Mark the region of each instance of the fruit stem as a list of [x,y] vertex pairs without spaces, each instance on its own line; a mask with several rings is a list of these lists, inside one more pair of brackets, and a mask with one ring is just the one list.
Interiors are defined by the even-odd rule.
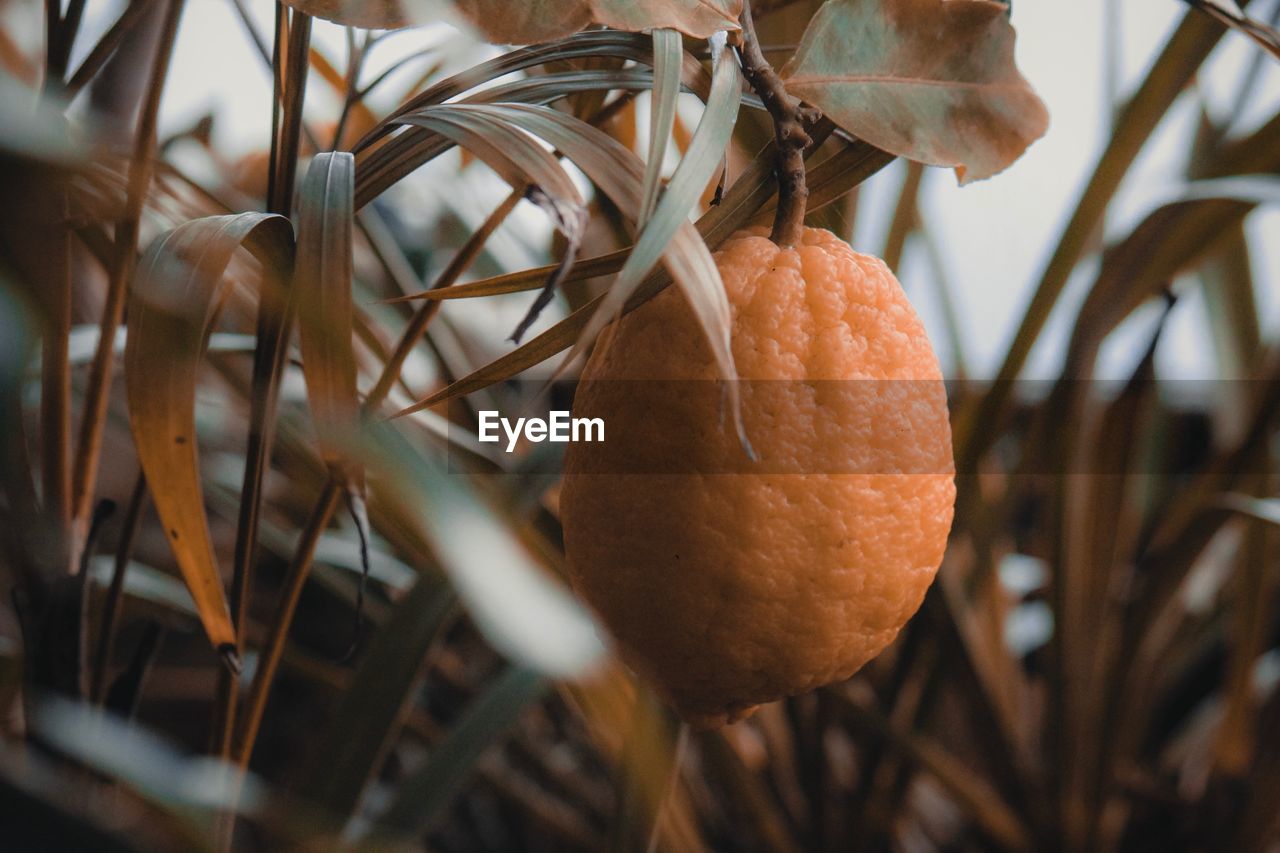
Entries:
[[776,149],[775,168],[778,184],[778,202],[770,239],[781,247],[792,247],[799,243],[804,223],[808,194],[803,152],[812,142],[805,125],[817,120],[820,114],[816,109],[802,105],[799,99],[790,95],[778,74],[765,58],[754,27],[749,0],[744,0],[740,22],[741,26],[740,43],[736,48],[744,75],[752,89],[759,95],[774,124]]

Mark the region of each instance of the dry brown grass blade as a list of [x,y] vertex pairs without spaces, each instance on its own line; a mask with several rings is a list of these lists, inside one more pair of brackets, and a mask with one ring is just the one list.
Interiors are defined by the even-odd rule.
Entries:
[[[630,674],[615,660],[610,660],[591,679],[560,684],[560,691],[566,701],[582,718],[594,745],[618,772],[627,772],[621,765],[636,711],[638,688]],[[677,776],[676,787],[667,799],[662,820],[662,832],[670,849],[701,853],[705,848],[687,792],[687,788]]]
[[644,62],[652,60],[652,44],[649,38],[640,34],[604,30],[581,33],[555,42],[518,49],[449,77],[410,99],[380,122],[354,149],[358,154],[395,130],[401,118],[424,107],[443,103],[475,87],[505,75],[550,62],[592,57],[614,57]]
[[308,78],[312,20],[310,16],[298,11],[287,15],[283,7],[278,5],[273,70],[275,85],[273,100],[273,129],[270,152],[267,199],[269,212],[285,215],[291,214],[298,162],[299,144],[305,129],[302,119],[302,112]]
[[245,704],[245,710],[238,723],[231,758],[241,769],[247,768],[256,743],[275,678],[282,660],[287,639],[305,583],[309,576],[318,541],[340,503],[341,489],[330,480],[324,487],[296,543],[283,585],[282,592],[271,620],[269,634],[263,646]]
[[918,219],[918,205],[920,189],[924,173],[923,164],[908,161],[902,185],[892,218],[882,257],[888,267],[895,271],[899,269],[907,238],[916,227]]
[[1241,14],[1236,3],[1222,0],[1184,0],[1190,5],[1225,25],[1237,30],[1248,37],[1278,60],[1280,60],[1280,32],[1270,25]]
[[518,341],[550,302],[556,289],[573,266],[586,224],[586,206],[576,187],[555,156],[500,116],[485,111],[479,106],[463,104],[428,108],[405,118],[405,122],[418,125],[445,136],[480,157],[515,189],[526,188],[526,197],[545,211],[556,229],[564,235],[566,243],[563,257],[546,279],[538,296],[511,336],[511,340]]
[[[446,288],[435,287],[388,300],[391,304],[419,300],[442,301],[446,300],[474,298],[534,290],[541,286],[548,276],[553,273],[557,266],[553,264],[495,276]],[[623,249],[603,255],[578,261],[564,279],[564,283],[579,281],[617,272],[621,267],[629,250]]]
[[940,745],[923,735],[900,732],[882,715],[859,704],[844,692],[837,690],[830,694],[840,700],[842,714],[851,726],[889,744],[935,778],[960,807],[973,818],[987,836],[1003,850],[1032,850],[1030,834],[1022,821],[1006,803],[959,759]]
[[1178,202],[1158,209],[1134,230],[1131,235],[1104,255],[1103,267],[1080,312],[1073,335],[1068,371],[1078,378],[1085,378],[1093,361],[1086,354],[1096,349],[1110,332],[1137,307],[1167,286],[1175,276],[1212,254],[1215,247],[1255,206],[1253,202],[1227,198]]
[[1078,261],[1084,255],[1111,199],[1128,170],[1165,113],[1192,78],[1223,34],[1222,26],[1190,11],[1165,45],[1135,96],[1121,110],[1109,141],[1044,272],[990,392],[983,396],[979,404],[957,414],[955,422],[957,469],[969,471],[976,469],[976,462],[999,431],[1012,386]]
[[354,307],[352,300],[353,261],[352,257],[354,164],[350,153],[326,153],[315,156],[300,190],[294,295],[299,307],[300,344],[309,404],[317,428],[321,457],[335,480],[350,492],[363,493],[361,466],[347,451],[359,427],[359,403],[356,386],[356,363],[353,348]]
[[287,220],[261,213],[190,221],[155,241],[140,264],[129,302],[130,328],[124,362],[130,422],[141,463],[168,539],[211,642],[221,651],[234,651],[236,639],[209,534],[200,479],[194,413],[200,359],[219,296],[224,273],[234,253],[244,244],[262,263],[267,287],[278,286],[292,262],[293,231]]
[[70,77],[65,88],[68,99],[74,98],[86,84],[93,80],[96,75],[106,64],[124,39],[125,35],[134,29],[150,11],[150,7],[157,0],[140,0],[131,3],[122,10],[118,19],[100,39]]
[[[1268,650],[1271,627],[1274,623],[1277,577],[1270,555],[1274,553],[1276,533],[1272,524],[1249,524],[1236,558],[1234,604],[1227,632],[1230,641],[1222,701],[1223,713],[1214,744],[1213,764],[1216,771],[1230,778],[1239,778],[1246,775],[1253,757],[1263,746],[1259,740],[1266,736],[1256,725],[1256,713],[1259,705],[1255,684],[1255,671],[1258,661]],[[1268,494],[1272,479],[1270,462],[1265,452],[1258,452],[1249,484],[1257,494]],[[1246,507],[1264,505],[1241,495],[1232,495],[1227,498]]]

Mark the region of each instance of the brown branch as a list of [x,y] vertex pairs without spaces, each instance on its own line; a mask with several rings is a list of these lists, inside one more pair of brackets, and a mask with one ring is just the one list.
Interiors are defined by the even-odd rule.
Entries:
[[741,18],[741,43],[737,49],[744,75],[752,88],[760,97],[774,124],[776,149],[776,171],[779,197],[771,237],[779,246],[794,246],[799,242],[803,227],[808,196],[803,153],[812,142],[805,126],[818,119],[818,112],[788,93],[781,79],[765,57],[755,30],[749,0],[745,0]]

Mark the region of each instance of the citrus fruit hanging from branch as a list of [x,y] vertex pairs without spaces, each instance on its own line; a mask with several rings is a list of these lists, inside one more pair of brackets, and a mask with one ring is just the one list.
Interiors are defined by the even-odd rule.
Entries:
[[725,398],[704,337],[677,292],[665,291],[621,320],[596,347],[583,373],[573,413],[614,425],[609,443],[569,445],[561,511],[572,582],[614,635],[621,655],[688,723],[708,727],[738,720],[761,704],[846,679],[883,650],[918,608],[944,556],[956,495],[949,418],[940,368],[924,329],[893,273],[878,259],[859,254],[830,232],[803,227],[808,192],[803,154],[819,114],[804,101],[826,110],[833,121],[893,153],[955,168],[962,181],[990,176],[1005,167],[1045,130],[1045,109],[1012,66],[1012,37],[1001,4],[963,0],[832,0],[815,17],[789,70],[792,87],[767,62],[746,3],[738,48],[744,74],[774,121],[778,201],[772,233],[746,230],[733,235],[714,257],[731,307],[730,341],[738,376],[737,419],[748,445],[725,428]]
[[919,606],[943,556],[955,494],[946,398],[939,367],[921,324],[891,272],[879,260],[857,253],[829,231],[805,229],[795,247],[781,248],[759,229],[734,235],[715,256],[733,312],[731,339],[739,376],[742,420],[758,461],[747,460],[724,415],[716,369],[703,335],[678,291],[670,288],[625,317],[596,347],[578,387],[574,416],[603,419],[612,432],[604,443],[568,444],[561,513],[573,587],[601,616],[623,656],[687,721],[704,727],[740,719],[757,705],[847,678],[882,650]]

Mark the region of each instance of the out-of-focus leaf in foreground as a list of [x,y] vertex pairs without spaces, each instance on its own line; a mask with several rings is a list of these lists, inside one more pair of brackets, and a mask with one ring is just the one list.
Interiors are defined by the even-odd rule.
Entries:
[[34,94],[7,73],[0,73],[0,153],[14,154],[48,164],[73,165],[84,160],[89,152],[80,138],[72,132],[63,113],[66,107],[47,95],[37,100]]
[[48,697],[40,702],[40,713],[33,716],[33,721],[44,741],[93,770],[124,783],[155,802],[182,809],[206,810],[234,808],[247,813],[255,810],[265,797],[265,792],[255,776],[240,780],[232,767],[212,758],[186,756],[157,736],[124,720],[103,713],[99,710]]
[[234,648],[235,636],[211,541],[200,478],[194,416],[198,368],[223,291],[224,273],[234,254],[243,244],[264,264],[265,280],[278,285],[292,263],[293,233],[285,218],[256,213],[193,220],[156,239],[141,262],[129,297],[129,325],[124,364],[131,426],[140,461],[168,540],[211,642],[218,648]]
[[783,71],[789,91],[822,109],[837,124],[885,151],[928,164],[954,167],[961,183],[988,178],[1007,167],[1047,130],[1048,111],[1014,65],[1014,32],[1006,17],[1007,6],[987,0],[831,0],[812,19],[796,53]]
[[471,617],[495,648],[509,658],[555,678],[581,677],[593,669],[606,653],[593,619],[564,586],[540,567],[504,521],[478,496],[464,476],[450,471],[445,465],[414,448],[392,424],[385,422],[369,426],[365,451],[371,467],[377,464],[381,479],[398,492],[405,506],[420,507],[420,521],[439,559]]

